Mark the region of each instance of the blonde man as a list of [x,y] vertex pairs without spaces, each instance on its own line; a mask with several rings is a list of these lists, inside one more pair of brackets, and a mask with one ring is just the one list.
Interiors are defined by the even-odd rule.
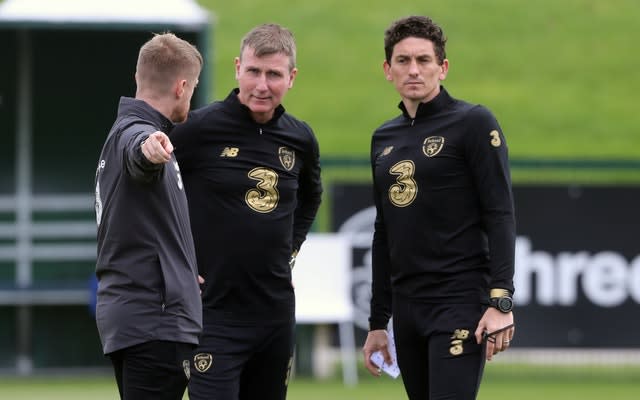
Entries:
[[117,117],[100,154],[95,183],[98,250],[96,270],[98,281],[96,320],[104,353],[111,359],[121,399],[149,399],[181,400],[188,381],[191,355],[202,329],[202,311],[196,262],[185,194],[178,164],[173,153],[173,146],[167,135],[175,122],[183,122],[187,117],[191,99],[202,67],[202,57],[194,46],[170,33],[156,35],[140,48],[135,77],[137,89],[135,98],[121,97]]

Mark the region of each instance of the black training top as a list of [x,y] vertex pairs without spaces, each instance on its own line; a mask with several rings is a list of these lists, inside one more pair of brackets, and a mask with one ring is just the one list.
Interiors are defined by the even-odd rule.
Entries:
[[374,197],[377,213],[373,243],[373,276],[370,324],[372,330],[386,327],[391,311],[391,291],[406,298],[436,303],[458,303],[486,301],[490,288],[502,288],[513,291],[515,222],[506,142],[497,121],[485,107],[474,105],[452,98],[442,87],[441,92],[431,101],[419,105],[415,118],[410,118],[401,102],[403,114],[385,123],[375,131],[372,139],[371,160],[374,183]]
[[102,149],[96,173],[97,258],[96,274],[99,281],[96,313],[97,325],[105,354],[127,347],[153,340],[161,340],[197,344],[202,327],[202,306],[200,297],[195,253],[188,215],[187,202],[176,158],[165,164],[151,164],[141,152],[141,142],[157,130],[167,133],[174,125],[144,101],[123,97],[120,101],[117,118]]
[[224,101],[218,101],[192,112],[186,122],[176,126],[171,135],[177,157],[180,163],[188,199],[200,274],[206,279],[203,288],[204,323],[210,318],[219,321],[284,321],[294,319],[294,298],[289,261],[293,251],[300,248],[312,224],[321,199],[321,188],[318,143],[310,127],[287,113],[282,106],[278,107],[272,120],[264,124],[257,123],[251,118],[249,109],[240,103],[235,88]]

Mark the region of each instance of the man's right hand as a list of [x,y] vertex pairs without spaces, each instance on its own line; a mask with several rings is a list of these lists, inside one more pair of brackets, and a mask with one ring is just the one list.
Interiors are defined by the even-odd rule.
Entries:
[[381,369],[372,362],[371,359],[372,354],[377,351],[381,351],[384,359],[385,364],[392,364],[393,361],[388,348],[388,338],[386,330],[382,329],[369,331],[363,348],[364,360],[366,369],[374,376],[381,376]]
[[167,135],[160,131],[156,131],[147,137],[141,144],[141,149],[144,155],[151,163],[156,164],[166,163],[171,160],[171,154],[174,148]]

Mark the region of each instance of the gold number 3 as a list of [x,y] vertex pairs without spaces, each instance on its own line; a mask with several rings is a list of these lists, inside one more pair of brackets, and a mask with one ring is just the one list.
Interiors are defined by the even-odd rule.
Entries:
[[277,206],[279,199],[279,193],[276,187],[278,182],[278,176],[276,172],[267,168],[258,167],[251,170],[248,174],[249,178],[257,180],[256,189],[248,190],[245,197],[245,201],[249,207],[255,211],[262,213],[267,213],[273,211]]
[[411,204],[416,198],[418,190],[417,184],[413,178],[415,171],[415,164],[409,160],[401,161],[392,166],[389,171],[391,175],[397,175],[396,182],[389,189],[389,198],[392,204],[398,207],[405,207]]
[[492,130],[489,135],[491,136],[491,142],[490,140],[491,145],[495,147],[499,147],[501,145],[501,141],[499,133],[497,130]]

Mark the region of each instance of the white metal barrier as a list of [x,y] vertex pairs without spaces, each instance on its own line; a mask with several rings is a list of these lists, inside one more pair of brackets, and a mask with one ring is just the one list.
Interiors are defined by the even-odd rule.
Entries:
[[334,323],[338,324],[344,383],[348,385],[354,385],[358,382],[354,325],[353,320],[353,302],[351,298],[351,245],[349,237],[344,234],[309,234],[299,253],[293,273],[293,282],[296,294],[296,318],[299,323],[321,324]]

